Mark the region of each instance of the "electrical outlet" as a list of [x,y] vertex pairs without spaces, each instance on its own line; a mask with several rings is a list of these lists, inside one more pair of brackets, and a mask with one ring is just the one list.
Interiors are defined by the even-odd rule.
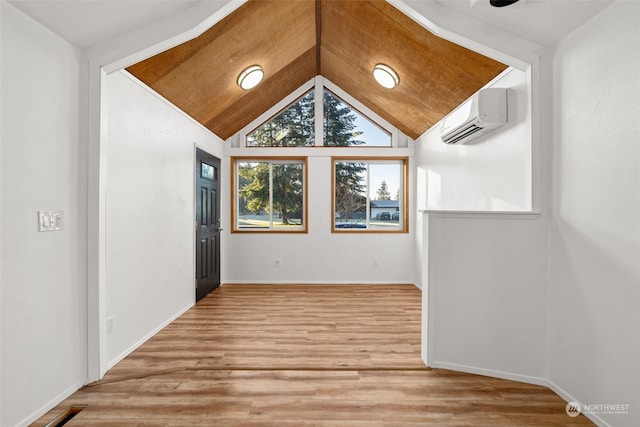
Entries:
[[376,259],[374,259],[373,262],[373,267],[377,268],[378,266],[379,268],[379,261]]
[[113,329],[113,324],[114,318],[115,317],[111,316],[107,318],[106,325],[106,333],[108,334],[112,333]]
[[277,267],[281,267],[281,258],[280,260],[279,258],[275,260],[275,266]]

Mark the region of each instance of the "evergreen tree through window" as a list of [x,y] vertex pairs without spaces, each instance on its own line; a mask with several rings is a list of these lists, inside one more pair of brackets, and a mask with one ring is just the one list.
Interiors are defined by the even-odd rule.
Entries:
[[382,129],[333,93],[325,89],[323,96],[323,131],[324,145],[330,147],[376,146],[391,147],[391,138],[390,134]]
[[276,116],[259,127],[247,135],[247,146],[252,147],[296,147],[313,146],[315,141],[314,89],[304,95]]
[[[323,107],[321,112],[315,112],[315,90],[312,89],[275,116],[247,134],[246,143],[247,147],[306,147],[322,145],[328,147],[341,147],[372,146],[391,147],[391,135],[330,91],[323,89]],[[322,127],[323,142],[315,143],[315,130],[317,125]]]

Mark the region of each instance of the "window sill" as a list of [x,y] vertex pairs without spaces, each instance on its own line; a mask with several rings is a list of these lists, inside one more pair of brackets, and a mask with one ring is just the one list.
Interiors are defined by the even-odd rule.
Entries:
[[452,218],[475,219],[473,218],[482,219],[508,219],[531,220],[537,219],[543,214],[539,212],[509,211],[464,211],[442,210],[419,210],[420,213],[432,215],[438,218]]

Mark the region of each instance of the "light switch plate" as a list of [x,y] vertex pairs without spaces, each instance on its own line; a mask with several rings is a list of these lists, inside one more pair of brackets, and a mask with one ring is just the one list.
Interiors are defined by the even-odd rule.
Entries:
[[64,211],[60,210],[54,211],[39,211],[38,214],[39,232],[49,231],[58,231],[64,229]]

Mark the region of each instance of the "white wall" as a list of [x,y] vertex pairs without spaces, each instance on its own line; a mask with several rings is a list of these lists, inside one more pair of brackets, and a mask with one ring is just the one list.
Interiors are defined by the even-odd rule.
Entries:
[[447,145],[441,141],[439,124],[433,127],[416,142],[423,160],[418,165],[425,170],[424,177],[419,183],[419,192],[426,194],[424,205],[419,209],[462,211],[530,211],[532,207],[532,196],[531,187],[532,179],[531,106],[530,73],[516,69],[511,69],[493,82],[489,87],[508,88],[508,123],[488,134],[467,144]]
[[556,388],[584,404],[629,404],[631,415],[598,415],[601,420],[614,426],[639,426],[640,419],[640,156],[640,3],[621,0],[562,42],[555,56],[556,121],[554,144],[554,179],[553,184],[554,212],[550,235],[549,326],[549,375]]
[[[428,278],[423,271],[430,320],[428,358],[430,365],[548,384],[563,397],[586,405],[611,404],[629,405],[629,414],[588,414],[601,425],[640,426],[639,366],[640,352],[640,224],[637,213],[640,206],[640,128],[636,118],[640,116],[640,33],[640,4],[621,0],[562,42],[557,49],[552,73],[542,75],[541,121],[542,171],[553,161],[553,178],[543,177],[543,215],[460,214],[432,213],[425,215],[424,226],[429,232],[425,256],[429,264]],[[427,175],[434,160],[429,138],[417,147],[418,176]],[[468,173],[484,174],[482,166],[465,157],[466,164],[475,165]],[[546,208],[547,200],[554,204],[551,215]],[[553,139],[553,149],[548,151],[546,141]],[[425,192],[434,187],[422,182]]]
[[[86,348],[86,202],[86,153],[80,133],[80,110],[85,106],[81,101],[80,85],[82,65],[79,52],[75,48],[3,1],[0,5],[1,25],[1,93],[0,97],[2,124],[1,193],[2,206],[1,221],[1,340],[2,344],[0,422],[2,426],[26,425],[48,410],[53,404],[72,393],[84,383],[87,373]],[[38,232],[37,210],[64,210],[64,231]]]
[[[532,72],[511,69],[491,83],[489,87],[505,87],[509,89],[508,108],[508,124],[467,145],[447,145],[441,142],[438,124],[416,141],[417,189],[418,209],[426,211],[417,223],[422,225],[423,236],[418,235],[416,253],[422,253],[421,262],[427,266],[417,273],[423,288],[423,320],[428,318],[429,323],[423,321],[423,357],[430,366],[453,369],[542,384],[546,382],[546,270],[547,220],[544,216],[525,213],[533,209],[532,128]],[[508,214],[490,212],[514,211]],[[447,213],[438,211],[454,211],[459,213]],[[488,213],[470,213],[483,210]]]
[[[331,189],[332,155],[369,155],[373,152],[380,156],[384,150],[386,155],[407,155],[413,151],[409,149],[341,149],[321,148],[271,149],[265,148],[258,152],[262,155],[308,155],[308,204],[309,208],[308,223],[308,233],[302,234],[289,233],[229,233],[231,226],[231,212],[226,208],[222,213],[226,231],[222,238],[224,263],[222,269],[224,283],[415,283],[415,271],[413,213],[410,214],[409,233],[331,233]],[[233,155],[247,155],[246,150],[229,148],[226,153]],[[230,173],[229,157],[224,163],[225,177]],[[223,198],[228,201],[230,196],[229,188],[224,188]],[[275,267],[275,258],[281,259],[281,267]],[[410,177],[409,192],[413,188],[414,180]],[[409,212],[413,211],[413,200],[410,200]],[[374,267],[374,260],[379,261]]]
[[432,213],[428,215],[429,242],[428,247],[429,264],[428,283],[429,336],[428,359],[430,366],[454,369],[543,384],[545,376],[546,323],[546,258],[544,250],[546,243],[546,220],[535,215],[501,215],[442,214]]
[[166,324],[195,302],[194,207],[194,186],[195,144],[214,155],[222,158],[222,141],[214,135],[143,86],[125,72],[117,72],[107,76],[107,120],[108,126],[107,147],[106,278],[106,317],[113,317],[113,332],[107,336],[107,359],[110,366],[124,357]]

